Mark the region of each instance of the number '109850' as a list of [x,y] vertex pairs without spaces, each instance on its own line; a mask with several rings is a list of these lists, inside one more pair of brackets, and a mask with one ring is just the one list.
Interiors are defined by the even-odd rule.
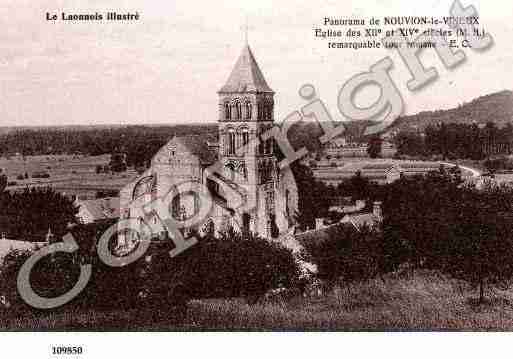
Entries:
[[83,348],[80,346],[53,346],[52,349],[52,354],[55,355],[81,355],[83,352]]

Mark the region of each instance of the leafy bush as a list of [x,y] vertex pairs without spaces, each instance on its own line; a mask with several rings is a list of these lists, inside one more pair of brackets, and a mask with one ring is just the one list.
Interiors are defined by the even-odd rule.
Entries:
[[50,174],[46,172],[35,172],[32,174],[32,178],[39,179],[50,178]]
[[497,171],[506,170],[508,171],[513,170],[513,161],[505,157],[498,157],[500,158],[491,159],[487,159],[483,164],[488,171],[493,172]]
[[0,193],[4,191],[4,190],[9,184],[7,176],[6,176],[3,174],[1,174],[1,168],[0,170]]
[[347,282],[360,281],[375,277],[380,272],[381,258],[381,240],[378,232],[369,228],[362,228],[359,232],[351,225],[340,224],[329,227],[325,232],[327,236],[314,243],[309,243],[305,245],[304,258],[317,266],[317,277],[332,286],[339,281]]
[[76,216],[78,209],[71,200],[60,193],[56,192],[51,188],[28,188],[21,192],[5,192],[0,195],[0,207],[2,210],[2,214],[6,220],[3,229],[13,237],[25,240],[39,241],[43,240],[49,228],[58,238],[66,233],[69,224],[77,221]]
[[11,250],[4,258],[2,266],[0,269],[0,294],[3,303],[0,306],[0,311],[4,316],[11,312],[14,314],[19,311],[27,308],[18,293],[17,286],[17,275],[24,262],[30,257],[31,252],[27,250]]
[[[30,280],[30,284],[33,290],[39,295],[43,297],[54,298],[66,293],[72,288],[78,279],[79,271],[79,266],[75,264],[76,256],[59,253],[43,258],[32,268]],[[0,295],[5,298],[4,310],[7,309],[14,313],[19,313],[23,311],[31,311],[36,310],[25,303],[19,294],[17,287],[17,279],[20,269],[33,252],[28,250],[12,250],[6,256],[0,271]]]
[[250,235],[244,236],[229,230],[218,239],[210,236],[202,239],[197,244],[175,258],[170,258],[166,250],[163,255],[154,254],[147,269],[145,283],[153,288],[161,288],[165,290],[178,285],[185,287],[188,296],[192,298],[235,297],[257,298],[263,296],[269,289],[284,287],[292,287],[297,283],[299,272],[297,265],[290,251],[282,246],[264,239]]
[[[170,305],[184,304],[189,298],[244,297],[251,299],[260,298],[269,290],[275,288],[289,288],[297,284],[299,269],[290,251],[277,244],[251,235],[243,236],[232,231],[223,235],[220,239],[209,237],[202,238],[196,245],[174,258],[168,256],[174,242],[168,240],[152,242],[144,256],[132,263],[122,267],[110,267],[101,261],[96,252],[96,241],[112,223],[79,225],[72,228],[72,233],[80,249],[72,254],[57,253],[44,258],[34,267],[31,276],[31,283],[36,293],[44,297],[56,297],[67,292],[76,284],[80,271],[80,264],[92,264],[92,274],[86,288],[74,300],[62,307],[53,310],[59,311],[71,308],[77,308],[101,310],[143,308],[155,308],[164,309]],[[8,297],[11,305],[22,310],[33,310],[21,300],[17,293],[16,280],[19,269],[29,256],[31,252],[12,252],[6,258],[5,264],[0,272],[0,294]]]

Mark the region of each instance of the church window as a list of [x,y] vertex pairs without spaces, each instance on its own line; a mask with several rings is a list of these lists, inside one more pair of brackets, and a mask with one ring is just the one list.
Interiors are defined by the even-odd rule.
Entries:
[[244,234],[248,234],[250,232],[250,228],[251,216],[247,213],[243,213],[242,220],[243,218],[243,232]]
[[214,236],[215,234],[215,225],[212,219],[209,219],[206,223],[204,227],[204,233],[207,235]]
[[263,119],[263,105],[262,103],[258,103],[257,108],[258,115],[258,119]]
[[242,117],[242,107],[240,102],[238,100],[235,104],[236,112],[236,119],[241,119]]
[[233,181],[235,180],[235,174],[236,170],[235,165],[231,162],[229,162],[226,166],[226,177]]
[[231,109],[229,103],[225,103],[225,119],[229,120],[230,118],[231,120]]
[[186,220],[187,216],[187,212],[185,206],[183,205],[181,205],[179,211],[179,215],[178,219],[182,221]]
[[264,109],[264,114],[265,120],[271,120],[272,118],[272,104],[266,101]]
[[193,196],[194,204],[194,209],[193,216],[197,215],[199,212],[200,211],[201,199],[199,194],[195,192],[192,192],[189,194]]
[[290,217],[289,200],[290,195],[290,191],[287,189],[285,193],[285,199],[286,211],[286,215],[288,219]]
[[268,161],[270,162],[265,162],[261,163],[259,168],[260,170],[260,179],[261,183],[266,183],[272,180],[273,178],[273,166],[272,162]]
[[142,178],[139,182],[138,182],[134,188],[133,192],[132,199],[135,199],[143,195],[147,194],[151,192],[152,184],[154,180],[154,176],[150,176]]
[[172,216],[177,220],[181,219],[180,218],[180,211],[181,207],[180,194],[177,194],[172,200]]
[[246,105],[246,119],[251,119],[252,117],[252,104],[249,102],[247,102]]
[[229,155],[233,155],[235,154],[236,144],[236,137],[235,130],[231,129],[228,131],[227,146],[228,144],[227,150],[227,154]]
[[247,146],[249,143],[249,130],[246,128],[245,127],[242,131],[242,146]]
[[208,177],[206,182],[207,188],[211,194],[219,196],[219,187],[218,183],[213,180],[209,178]]
[[235,119],[236,117],[237,110],[236,105],[236,103],[232,103],[230,107],[230,119]]
[[272,138],[270,138],[265,141],[265,153],[268,154],[272,154],[273,141]]
[[270,191],[266,193],[266,204],[265,202],[266,208],[266,212],[269,216],[270,215],[274,214],[275,205],[274,198],[274,191]]

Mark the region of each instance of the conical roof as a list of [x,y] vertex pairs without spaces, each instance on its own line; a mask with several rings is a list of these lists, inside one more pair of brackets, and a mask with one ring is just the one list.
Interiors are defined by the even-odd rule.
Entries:
[[221,93],[248,92],[266,92],[273,93],[273,90],[268,85],[261,71],[249,46],[246,44],[243,49],[241,54],[236,63],[226,83],[219,91]]

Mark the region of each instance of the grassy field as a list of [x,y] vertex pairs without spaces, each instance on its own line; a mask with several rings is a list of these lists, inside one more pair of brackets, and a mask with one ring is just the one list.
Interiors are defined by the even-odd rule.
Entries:
[[429,272],[420,272],[411,277],[402,277],[396,274],[387,276],[384,281],[377,279],[366,282],[349,285],[317,298],[299,298],[269,301],[254,305],[249,305],[238,299],[224,300],[196,300],[190,303],[186,319],[178,324],[176,314],[162,311],[145,310],[99,312],[70,312],[0,321],[0,329],[10,330],[172,330],[198,331],[202,330],[423,330],[513,330],[513,294],[508,292],[489,293],[489,303],[481,305],[475,304],[476,291],[470,291],[463,283]]
[[[28,186],[50,186],[62,189],[70,190],[84,186],[101,187],[119,189],[138,176],[133,170],[118,174],[108,173],[102,173],[98,174],[95,172],[97,164],[103,166],[108,164],[110,159],[110,155],[92,156],[60,155],[49,155],[47,156],[27,156],[25,159],[20,156],[8,158],[0,157],[0,168],[8,175],[8,180],[16,182],[16,186],[9,186],[8,189],[22,189]],[[35,172],[45,172],[51,175],[49,178],[31,178]],[[17,175],[24,175],[26,172],[30,177],[27,179],[17,179]]]
[[96,165],[105,165],[109,163],[110,155],[94,156],[60,155],[45,155],[40,156],[29,156],[25,157],[17,156],[9,158],[0,157],[0,168],[4,168],[10,180],[15,180],[17,175],[27,173],[30,175],[35,172],[48,172],[52,178],[70,175],[73,172],[80,174],[94,173]]

